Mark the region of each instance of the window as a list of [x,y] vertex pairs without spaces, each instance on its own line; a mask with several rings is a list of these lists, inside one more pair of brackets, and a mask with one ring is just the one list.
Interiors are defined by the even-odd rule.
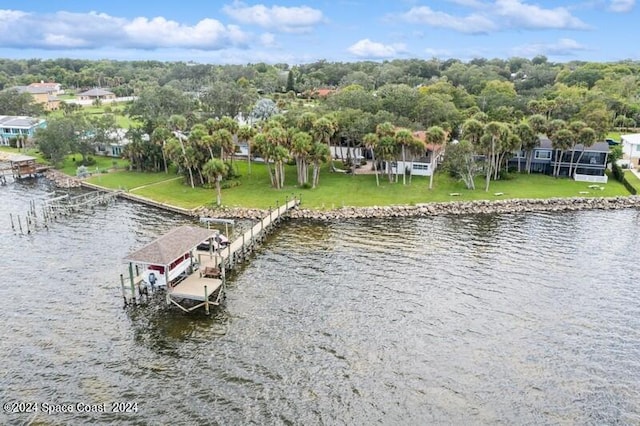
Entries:
[[636,152],[640,152],[640,144],[636,145],[635,146],[635,150]]
[[543,160],[547,160],[551,159],[551,151],[536,151],[535,154],[534,158],[536,159]]

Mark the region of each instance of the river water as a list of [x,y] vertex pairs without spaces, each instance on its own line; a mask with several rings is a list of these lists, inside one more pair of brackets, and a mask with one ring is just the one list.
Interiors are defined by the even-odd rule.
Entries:
[[[279,228],[229,280],[226,302],[208,317],[202,313],[186,315],[158,301],[135,309],[123,309],[119,283],[123,256],[188,219],[124,201],[76,215],[25,236],[11,230],[9,213],[24,215],[32,199],[39,203],[54,192],[42,181],[0,186],[0,237],[2,253],[0,268],[0,401],[35,403],[38,413],[0,414],[1,424],[304,424],[416,424],[640,424],[640,266],[636,254],[640,239],[640,211],[632,210],[421,218],[327,223],[289,221]],[[112,402],[136,403],[137,413],[81,413],[77,404],[106,404],[110,412]],[[71,404],[70,413],[44,413],[42,409],[60,409],[55,404]]]

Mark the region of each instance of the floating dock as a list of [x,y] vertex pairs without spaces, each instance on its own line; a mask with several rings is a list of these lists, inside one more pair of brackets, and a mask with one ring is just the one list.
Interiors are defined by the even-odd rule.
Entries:
[[[138,268],[153,265],[161,268],[163,274],[166,274],[166,302],[176,306],[185,312],[191,312],[203,306],[208,315],[210,306],[219,305],[224,295],[227,270],[231,269],[238,263],[244,261],[247,257],[276,225],[294,208],[300,204],[300,199],[293,198],[277,208],[272,210],[249,229],[230,243],[227,247],[219,251],[212,248],[208,251],[197,250],[197,246],[204,241],[213,239],[219,231],[192,226],[184,226],[177,228],[125,257],[124,262],[129,264],[129,283],[125,283],[124,275],[120,276],[123,297],[125,305],[136,304],[149,295],[149,290],[156,291],[153,285],[149,286]],[[174,279],[170,279],[171,264],[183,257],[190,263],[183,274]]]

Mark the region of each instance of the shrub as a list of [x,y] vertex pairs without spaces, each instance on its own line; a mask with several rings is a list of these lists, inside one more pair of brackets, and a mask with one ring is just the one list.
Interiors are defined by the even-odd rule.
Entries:
[[224,189],[229,189],[240,185],[240,181],[236,180],[226,180],[221,183],[221,188]]

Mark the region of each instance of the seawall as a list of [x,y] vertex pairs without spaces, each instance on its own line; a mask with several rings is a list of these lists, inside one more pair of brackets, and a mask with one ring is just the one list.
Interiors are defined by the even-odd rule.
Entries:
[[[296,218],[322,220],[336,220],[361,218],[416,217],[423,216],[476,214],[510,213],[523,212],[548,212],[573,211],[594,209],[607,210],[640,207],[640,196],[620,196],[618,197],[584,197],[537,199],[516,199],[461,201],[425,203],[416,205],[398,206],[344,207],[332,210],[316,210],[300,207],[290,212],[290,218]],[[252,219],[260,217],[268,210],[255,209],[233,208],[211,209],[202,208],[194,211],[196,215],[212,217],[228,217]]]

